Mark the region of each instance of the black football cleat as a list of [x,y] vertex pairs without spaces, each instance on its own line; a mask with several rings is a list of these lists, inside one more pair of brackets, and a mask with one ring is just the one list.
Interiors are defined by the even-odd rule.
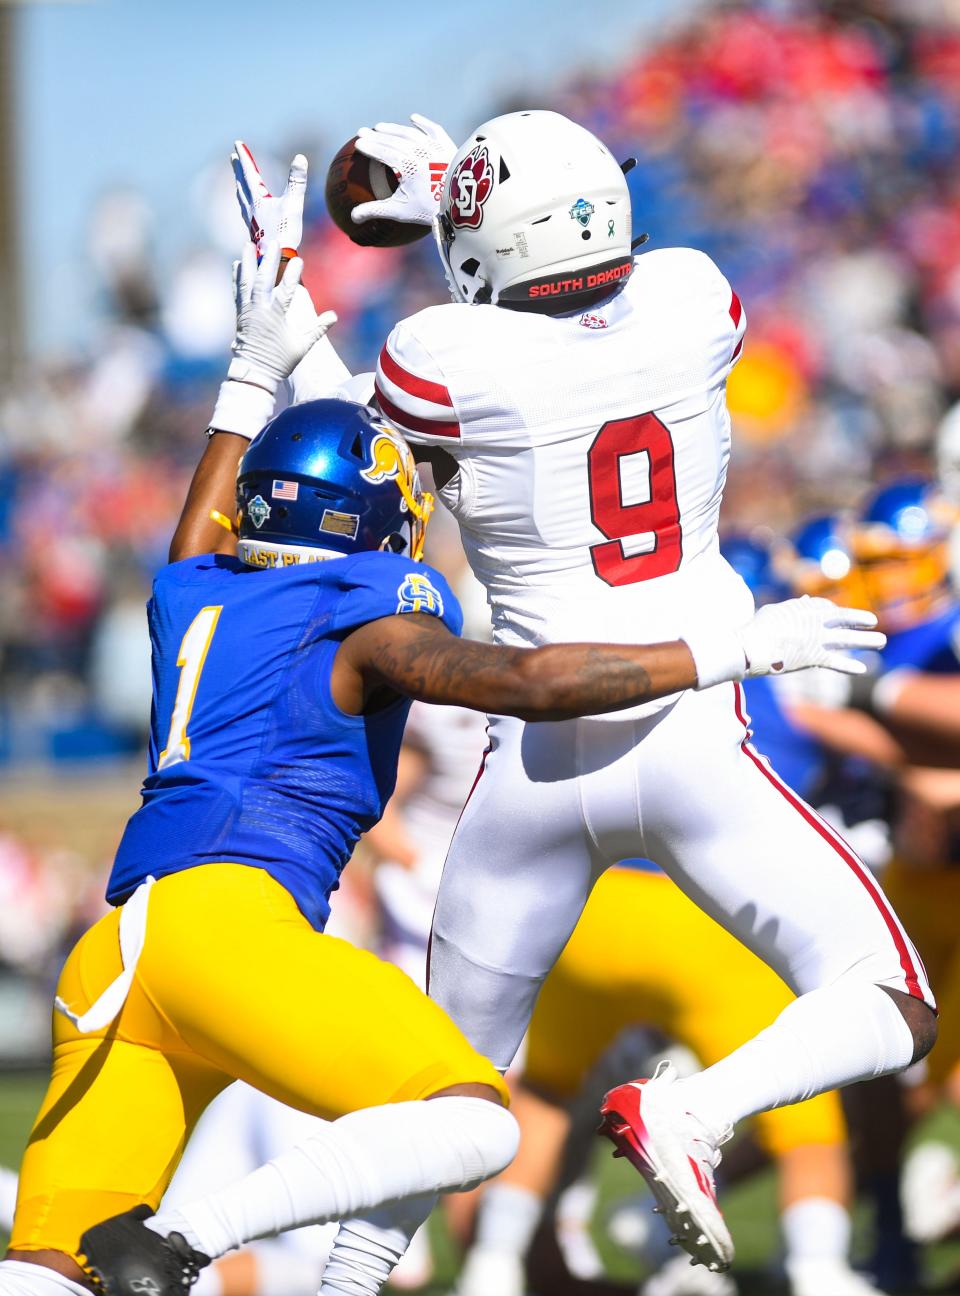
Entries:
[[193,1249],[180,1234],[175,1232],[165,1237],[146,1227],[144,1221],[153,1214],[148,1206],[141,1205],[93,1226],[82,1235],[80,1245],[82,1267],[102,1296],[184,1296],[197,1280],[201,1269],[210,1263],[209,1257]]

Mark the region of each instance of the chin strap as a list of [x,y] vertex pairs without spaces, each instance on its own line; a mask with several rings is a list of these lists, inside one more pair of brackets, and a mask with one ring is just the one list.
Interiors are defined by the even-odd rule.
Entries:
[[233,521],[217,509],[211,509],[209,512],[209,518],[234,536],[238,536],[239,532],[237,521]]

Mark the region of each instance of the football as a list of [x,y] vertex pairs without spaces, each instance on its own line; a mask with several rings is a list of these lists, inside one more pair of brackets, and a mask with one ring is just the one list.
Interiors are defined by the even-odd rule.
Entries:
[[353,136],[337,153],[328,169],[325,187],[326,206],[333,221],[355,244],[368,247],[397,247],[411,243],[429,234],[429,226],[377,218],[362,224],[355,223],[350,216],[355,207],[365,202],[386,199],[398,186],[397,176],[382,163],[366,156],[355,148],[357,136]]

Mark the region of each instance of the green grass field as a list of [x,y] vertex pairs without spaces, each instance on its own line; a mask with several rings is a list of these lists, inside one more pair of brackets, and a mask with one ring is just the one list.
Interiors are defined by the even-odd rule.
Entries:
[[[778,1251],[778,1231],[773,1170],[764,1170],[724,1193],[724,1209],[737,1246],[737,1276],[743,1296],[772,1296],[785,1290],[770,1273]],[[0,1075],[0,1164],[17,1165],[42,1093],[45,1078],[35,1075]],[[620,1198],[637,1195],[638,1177],[624,1162],[615,1163],[604,1146],[597,1143],[596,1164],[601,1186],[597,1215],[603,1215]],[[928,1249],[924,1257],[926,1290],[960,1292],[960,1240]],[[439,1282],[423,1296],[444,1296],[456,1270],[456,1253],[439,1226],[435,1232]],[[634,1260],[601,1236],[597,1238],[612,1278],[630,1284],[641,1277]],[[922,1134],[947,1138],[960,1149],[960,1114],[942,1111],[925,1123]],[[855,1258],[866,1254],[871,1235],[871,1222],[864,1210],[857,1211]]]

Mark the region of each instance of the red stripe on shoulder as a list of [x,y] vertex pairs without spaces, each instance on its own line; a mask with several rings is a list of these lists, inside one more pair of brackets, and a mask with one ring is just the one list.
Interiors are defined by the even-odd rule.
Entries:
[[456,421],[446,422],[435,421],[408,413],[386,397],[379,384],[375,384],[375,392],[379,405],[383,413],[403,427],[426,434],[459,439],[461,434],[460,424]]
[[379,356],[379,364],[386,377],[393,383],[414,397],[452,408],[453,404],[448,389],[443,385],[418,377],[399,364],[384,345]]
[[743,313],[742,305],[736,292],[732,292],[731,301],[729,307],[729,313],[735,327],[738,327]]

